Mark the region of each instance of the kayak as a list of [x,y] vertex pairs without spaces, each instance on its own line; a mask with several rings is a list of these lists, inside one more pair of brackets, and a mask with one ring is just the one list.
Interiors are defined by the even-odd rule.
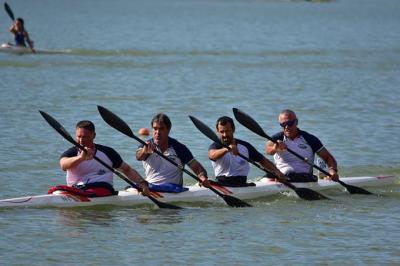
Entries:
[[8,43],[2,43],[0,47],[0,52],[8,53],[19,54],[31,54],[33,53],[31,49],[29,47],[25,47],[12,45]]
[[[51,194],[5,199],[0,201],[0,208],[17,207],[73,207],[103,205],[132,206],[147,204],[153,204],[148,198],[140,195],[136,189],[132,188],[126,190],[118,191],[118,194],[113,196],[91,198],[83,196],[79,196],[63,191],[56,191]],[[278,182],[272,181],[266,178],[260,180],[255,182],[256,186],[242,187],[229,187],[228,189],[233,192],[232,196],[245,200],[253,199],[290,192],[290,195],[297,196],[294,192],[284,185]],[[173,202],[198,203],[202,202],[209,203],[223,203],[223,200],[209,189],[196,185],[188,186],[188,191],[177,193],[162,193],[163,197],[159,200],[163,202]],[[341,180],[347,184],[365,188],[370,187],[381,187],[388,186],[396,182],[397,178],[394,176],[367,176],[363,177],[353,177],[341,178]],[[319,180],[318,182],[312,183],[293,183],[298,187],[304,187],[319,191],[331,189],[344,189],[339,183],[328,180]]]

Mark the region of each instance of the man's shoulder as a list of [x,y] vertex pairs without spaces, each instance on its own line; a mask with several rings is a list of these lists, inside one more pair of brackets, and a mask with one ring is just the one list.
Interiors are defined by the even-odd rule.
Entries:
[[115,168],[119,168],[123,162],[123,160],[119,153],[114,149],[108,146],[103,145],[99,144],[95,144],[97,151],[100,151],[106,155],[113,163],[113,167]]
[[305,138],[306,140],[310,139],[311,140],[315,140],[315,139],[319,140],[318,137],[317,137],[314,135],[306,131],[302,130],[299,129],[299,134]]
[[247,149],[249,153],[250,159],[258,161],[258,162],[262,160],[263,159],[263,155],[259,152],[258,151],[253,145],[248,142],[238,139],[235,138],[237,144],[239,144],[243,146]]
[[314,135],[309,133],[305,131],[300,130],[300,134],[304,139],[312,148],[314,152],[316,152],[320,151],[323,147],[323,145],[319,138]]
[[185,145],[176,139],[174,138],[169,137],[168,141],[169,145],[170,147],[171,145],[174,149],[177,148],[187,148],[186,145]]
[[77,147],[73,146],[74,147],[71,147],[65,151],[61,154],[60,158],[67,157],[73,157],[78,155],[78,151],[79,151]]
[[271,138],[276,141],[277,140],[283,140],[284,138],[284,133],[285,132],[281,131],[277,133],[274,134],[274,136],[273,134]]
[[117,151],[114,148],[107,146],[99,144],[95,144],[95,146],[97,150],[102,152],[109,156],[112,155],[119,155]]
[[108,151],[112,150],[114,151],[116,150],[111,147],[99,144],[96,143],[95,145],[96,149],[100,150],[101,151]]
[[190,162],[193,158],[193,156],[190,150],[185,145],[173,138],[169,137],[169,146],[173,148],[179,158],[186,164]]
[[248,142],[240,139],[235,138],[236,143],[242,145],[246,147],[250,147],[254,148],[254,146]]
[[217,142],[214,142],[210,144],[209,149],[209,150],[214,149],[219,149],[223,148],[223,145],[222,144]]

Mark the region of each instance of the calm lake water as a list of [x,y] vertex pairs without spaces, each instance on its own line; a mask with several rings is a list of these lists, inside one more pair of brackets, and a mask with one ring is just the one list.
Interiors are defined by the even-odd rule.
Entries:
[[[127,1],[14,0],[9,3],[16,16],[23,17],[36,47],[45,53],[36,55],[17,55],[0,53],[0,198],[46,193],[49,186],[65,183],[65,174],[58,166],[58,156],[70,146],[41,117],[38,110],[46,111],[53,116],[73,134],[76,121],[84,119],[93,120],[97,126],[97,142],[112,146],[134,167],[143,173],[142,165],[134,160],[134,152],[138,144],[106,125],[97,112],[97,105],[105,106],[120,116],[135,130],[146,127],[154,114],[161,111],[169,115],[173,124],[171,135],[185,143],[211,173],[211,165],[207,158],[207,149],[210,141],[193,126],[187,115],[193,115],[212,127],[220,115],[232,115],[232,107],[238,107],[256,119],[270,135],[280,130],[276,119],[281,109],[290,108],[298,113],[301,128],[317,135],[337,159],[341,176],[393,175],[400,176],[400,15],[400,2],[395,0],[359,0],[319,2],[267,0],[234,1],[216,0]],[[400,188],[399,184],[373,191],[381,196],[350,195],[340,190],[326,193],[336,201],[307,202],[289,194],[253,201],[254,208],[232,209],[222,204],[190,206],[180,211],[159,210],[150,205],[142,208],[124,208],[108,207],[81,209],[18,209],[0,210],[0,263],[4,265],[134,265],[138,264],[241,265],[278,265],[291,264],[336,265],[392,265],[400,263],[399,231],[400,209]],[[266,140],[237,124],[236,137],[246,140],[262,151]],[[13,40],[7,30],[11,21],[3,10],[0,16],[0,43]],[[252,169],[252,179],[263,174],[259,170]],[[116,178],[115,188],[123,188],[125,184]],[[185,184],[195,183],[190,177],[185,177]]]

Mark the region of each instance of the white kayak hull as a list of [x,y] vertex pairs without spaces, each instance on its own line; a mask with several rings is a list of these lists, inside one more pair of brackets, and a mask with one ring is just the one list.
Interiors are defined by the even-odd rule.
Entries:
[[0,47],[0,52],[6,53],[19,54],[31,54],[33,53],[31,49],[28,47],[16,46],[6,43],[2,43]]
[[[148,198],[139,194],[135,188],[122,191],[118,191],[118,195],[106,197],[89,198],[75,195],[65,192],[56,191],[52,194],[15,198],[0,200],[0,208],[11,207],[74,207],[85,206],[104,205],[131,206],[147,204],[153,204]],[[296,195],[292,190],[279,183],[264,178],[256,182],[256,187],[227,188],[233,192],[232,196],[245,200],[274,195],[284,192],[293,192],[292,194]],[[180,193],[162,193],[163,197],[159,200],[165,202],[218,202],[225,203],[220,197],[208,189],[195,185],[189,187],[188,191]],[[342,178],[341,180],[347,184],[365,188],[374,187],[384,187],[392,184],[398,179],[394,176],[378,176],[370,177],[354,177]],[[337,188],[338,189],[344,189],[341,185],[336,182],[320,179],[318,183],[294,183],[298,187],[306,187],[318,191]]]

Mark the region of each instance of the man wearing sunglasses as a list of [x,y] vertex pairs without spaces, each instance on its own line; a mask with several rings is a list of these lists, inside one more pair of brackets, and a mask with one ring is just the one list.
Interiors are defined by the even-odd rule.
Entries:
[[327,149],[323,145],[317,137],[309,133],[298,128],[298,120],[294,111],[286,109],[279,114],[279,123],[283,130],[280,132],[272,136],[272,140],[276,140],[277,144],[271,141],[268,141],[265,149],[267,154],[273,155],[277,168],[286,175],[291,182],[317,182],[318,178],[313,175],[313,168],[308,164],[288,151],[287,148],[297,153],[313,164],[316,153],[328,165],[331,176],[329,178],[336,181],[338,180],[337,167],[337,163],[335,159]]

